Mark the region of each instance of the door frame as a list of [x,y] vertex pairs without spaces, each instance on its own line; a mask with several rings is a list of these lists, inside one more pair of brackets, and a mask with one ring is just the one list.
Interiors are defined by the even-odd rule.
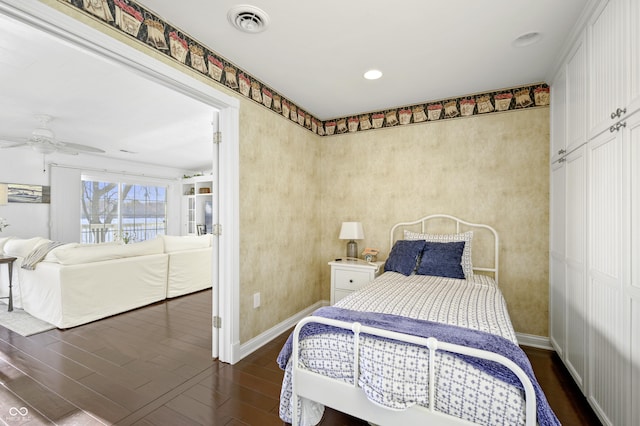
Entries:
[[219,256],[215,263],[219,264],[219,271],[211,278],[219,284],[218,311],[223,323],[219,333],[219,361],[235,363],[239,356],[239,109],[240,103],[238,99],[228,95],[180,70],[106,34],[112,30],[106,23],[104,33],[62,12],[67,6],[60,4],[49,6],[37,0],[0,0],[0,13],[45,32],[72,46],[118,64],[150,80],[211,106],[219,111],[219,129],[224,139],[219,148],[218,169],[220,191],[218,196],[219,208],[219,221],[222,226],[222,235],[218,237]]

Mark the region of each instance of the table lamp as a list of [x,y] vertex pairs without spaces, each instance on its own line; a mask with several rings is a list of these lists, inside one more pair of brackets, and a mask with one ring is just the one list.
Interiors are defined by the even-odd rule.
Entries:
[[345,240],[349,240],[347,244],[347,250],[346,255],[347,257],[356,258],[358,257],[358,251],[357,244],[355,240],[359,240],[364,239],[363,227],[361,222],[343,222],[342,225],[339,237],[339,239]]

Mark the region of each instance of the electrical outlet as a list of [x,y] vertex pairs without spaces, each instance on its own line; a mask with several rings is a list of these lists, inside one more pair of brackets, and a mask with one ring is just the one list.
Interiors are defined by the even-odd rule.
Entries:
[[260,307],[261,302],[260,299],[260,293],[258,292],[259,293],[254,293],[253,298],[253,305],[254,309]]

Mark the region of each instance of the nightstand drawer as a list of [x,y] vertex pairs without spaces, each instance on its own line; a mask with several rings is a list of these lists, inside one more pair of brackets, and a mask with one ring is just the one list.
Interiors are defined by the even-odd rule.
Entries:
[[370,263],[359,260],[357,261],[345,261],[337,260],[329,262],[331,269],[331,298],[330,302],[332,305],[343,298],[373,281],[380,272],[383,262]]
[[371,272],[367,271],[363,271],[343,270],[337,269],[335,272],[335,289],[355,290],[359,289],[370,282],[372,280],[372,276]]

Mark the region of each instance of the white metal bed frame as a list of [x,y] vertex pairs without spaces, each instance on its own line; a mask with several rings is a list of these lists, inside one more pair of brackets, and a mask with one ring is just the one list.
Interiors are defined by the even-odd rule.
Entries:
[[[363,325],[357,322],[352,323],[320,317],[311,316],[303,319],[296,325],[293,334],[292,373],[292,421],[294,426],[299,425],[298,398],[303,397],[340,411],[379,425],[413,425],[434,424],[446,426],[473,425],[469,421],[438,411],[435,406],[435,351],[442,350],[485,359],[497,362],[509,368],[523,384],[525,396],[525,426],[536,426],[536,397],[532,382],[521,368],[508,358],[492,352],[439,341],[433,337],[425,338],[399,333]],[[415,405],[404,410],[397,410],[385,407],[369,400],[358,384],[359,368],[359,337],[361,333],[378,336],[427,347],[429,351],[429,375],[428,406],[424,407]],[[354,334],[353,369],[354,373],[353,384],[328,377],[301,367],[299,363],[299,333],[303,326],[313,322],[351,330]],[[473,268],[474,270],[493,272],[498,283],[498,235],[494,228],[487,225],[470,223],[453,216],[437,214],[424,217],[415,221],[398,223],[391,228],[390,235],[391,247],[395,241],[394,235],[397,230],[406,226],[421,224],[422,233],[427,231],[427,222],[434,219],[448,219],[455,222],[456,232],[460,232],[461,224],[470,229],[486,229],[494,235],[494,267]]]
[[493,273],[496,284],[499,284],[499,273],[498,269],[499,263],[499,237],[496,230],[492,227],[488,225],[482,224],[471,223],[450,215],[440,214],[434,214],[409,222],[401,222],[396,224],[391,228],[390,235],[390,240],[389,251],[397,239],[395,234],[397,230],[419,224],[420,226],[420,233],[428,233],[428,222],[433,220],[444,219],[452,221],[455,226],[455,233],[459,233],[464,232],[461,225],[470,230],[485,230],[491,233],[493,239],[494,259],[493,266],[481,267],[474,266],[474,271],[490,272]]

